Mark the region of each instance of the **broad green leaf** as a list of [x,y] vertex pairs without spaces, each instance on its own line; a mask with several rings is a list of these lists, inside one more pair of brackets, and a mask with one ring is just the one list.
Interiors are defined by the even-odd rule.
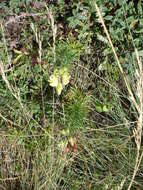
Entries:
[[101,106],[100,105],[96,105],[96,108],[97,112],[101,113],[103,110]]
[[97,112],[101,113],[102,111],[103,113],[103,107],[101,103],[100,102],[96,102],[95,107]]

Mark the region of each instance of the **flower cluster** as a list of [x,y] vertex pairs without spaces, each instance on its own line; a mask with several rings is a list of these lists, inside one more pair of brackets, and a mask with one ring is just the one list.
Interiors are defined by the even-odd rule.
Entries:
[[63,89],[69,82],[71,76],[70,75],[67,68],[65,67],[61,68],[59,70],[57,69],[55,69],[53,73],[50,77],[49,80],[49,84],[51,87],[55,87],[58,95],[60,95]]

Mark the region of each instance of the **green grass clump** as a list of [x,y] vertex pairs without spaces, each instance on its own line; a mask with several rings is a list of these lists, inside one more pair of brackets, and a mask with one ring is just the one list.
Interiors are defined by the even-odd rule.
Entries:
[[72,89],[70,93],[69,91],[68,97],[68,101],[65,105],[65,119],[66,127],[70,128],[68,129],[74,132],[75,131],[81,130],[85,128],[86,126],[86,120],[88,117],[88,115],[90,107],[90,96],[88,95],[85,96],[80,90],[76,89]]

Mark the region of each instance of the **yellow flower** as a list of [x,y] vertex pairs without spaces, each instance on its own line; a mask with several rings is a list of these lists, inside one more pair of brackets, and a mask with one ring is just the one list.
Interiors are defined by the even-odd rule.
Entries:
[[63,89],[63,87],[61,83],[59,82],[57,86],[56,87],[57,94],[60,95]]
[[59,82],[58,76],[57,76],[53,74],[52,74],[49,79],[50,86],[53,87],[57,87]]
[[70,79],[70,76],[68,72],[64,72],[61,77],[62,77],[62,82],[64,86],[68,84]]
[[50,77],[49,80],[49,84],[51,87],[55,87],[58,95],[60,95],[64,87],[64,86],[68,84],[70,79],[70,76],[66,67],[64,67],[58,70],[56,68],[53,73]]
[[62,67],[61,69],[60,67],[59,74],[62,75],[66,72],[68,72],[68,69],[66,67]]

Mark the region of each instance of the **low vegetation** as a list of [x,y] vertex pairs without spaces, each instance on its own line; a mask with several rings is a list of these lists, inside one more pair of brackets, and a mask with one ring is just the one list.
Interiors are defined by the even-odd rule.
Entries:
[[74,0],[43,0],[39,1],[29,0],[1,0],[0,6],[0,123],[0,189],[9,190],[112,190],[143,190],[143,158],[142,139],[143,111],[143,71],[142,67],[143,45],[143,8],[141,0],[89,0]]

